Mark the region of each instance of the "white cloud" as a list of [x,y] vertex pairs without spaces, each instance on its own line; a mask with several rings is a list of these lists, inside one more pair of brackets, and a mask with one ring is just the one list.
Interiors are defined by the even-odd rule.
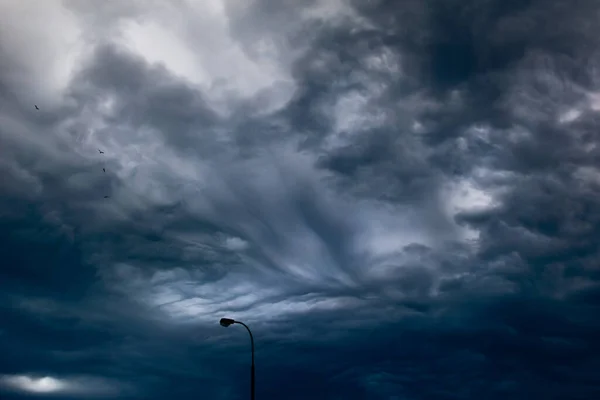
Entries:
[[[121,43],[150,62],[160,62],[173,73],[198,86],[214,110],[225,116],[232,112],[231,105],[240,100],[245,101],[260,97],[264,109],[271,111],[278,109],[287,103],[293,94],[295,87],[287,66],[281,59],[277,48],[270,42],[278,33],[272,32],[273,38],[267,37],[261,39],[260,51],[249,54],[243,44],[233,37],[224,0],[214,0],[209,2],[195,2],[189,1],[170,7],[162,7],[155,12],[148,11],[143,19],[124,19],[120,21],[121,32],[119,36]],[[230,7],[238,8],[231,3]]]
[[450,213],[455,214],[459,212],[484,210],[494,205],[494,199],[492,194],[480,188],[476,187],[475,183],[467,179],[460,179],[449,184],[447,198],[448,202],[447,203]]
[[369,27],[373,26],[368,21],[357,13],[355,11],[347,0],[318,0],[312,4],[312,6],[303,10],[302,13],[303,18],[310,20],[316,19],[319,20],[324,21],[335,26],[338,26],[350,23],[356,26]]
[[563,113],[559,116],[559,123],[569,123],[579,119],[582,114],[582,110],[575,108],[573,108]]
[[37,394],[54,394],[75,395],[85,397],[110,397],[118,395],[124,390],[124,386],[101,378],[91,377],[80,377],[58,378],[48,376],[38,377],[26,375],[5,375],[0,377],[0,388],[16,391]]
[[232,251],[242,251],[248,248],[250,246],[247,242],[240,238],[234,237],[227,237],[224,244],[226,248]]
[[205,72],[201,69],[195,54],[182,41],[173,30],[154,21],[126,20],[122,22],[122,41],[126,48],[135,53],[143,57],[148,63],[161,63],[172,73],[181,78],[185,78],[192,83],[202,83],[209,79]]
[[56,98],[61,96],[78,64],[86,53],[86,47],[83,41],[83,27],[74,15],[62,6],[60,0],[50,0],[42,2],[25,0],[21,1],[0,1],[0,43],[10,55],[10,62],[18,68],[11,80],[14,85],[13,89],[31,104],[36,103],[41,107],[47,109],[59,103]]
[[588,166],[582,166],[577,169],[574,173],[574,177],[578,180],[587,185],[595,186],[596,187],[600,187],[600,168]]
[[336,96],[336,102],[334,108],[335,131],[338,132],[351,131],[349,132],[358,131],[379,126],[385,122],[385,115],[382,111],[376,112],[370,103],[378,94],[374,87],[372,91],[365,93],[358,91],[351,91],[347,94]]
[[68,386],[66,382],[51,377],[33,378],[26,376],[8,376],[1,379],[7,385],[25,391],[36,393],[51,393],[64,391]]
[[[448,182],[443,192],[444,204],[448,217],[452,219],[459,213],[464,212],[473,212],[482,211],[497,206],[498,204],[495,197],[495,193],[485,188],[479,186],[475,180],[468,178],[461,178]],[[476,240],[479,236],[479,232],[470,228],[462,227],[463,240]]]
[[174,4],[151,2],[143,9],[136,6],[124,7],[113,3],[94,6],[79,4],[69,8],[59,0],[50,0],[40,3],[28,0],[18,2],[0,1],[0,41],[18,68],[11,81],[18,83],[15,87],[31,104],[36,103],[47,110],[60,104],[62,96],[82,61],[91,54],[95,44],[110,41],[121,44],[150,63],[161,63],[172,73],[198,86],[214,109],[228,116],[235,101],[248,101],[259,97],[262,104],[260,110],[273,111],[285,105],[294,93],[295,85],[289,70],[289,62],[283,62],[276,46],[270,43],[278,38],[279,32],[271,32],[271,36],[261,39],[261,51],[250,57],[243,44],[232,36],[225,0],[200,1],[187,1]]
[[600,111],[600,93],[590,93],[589,96],[589,102],[590,108],[594,111]]

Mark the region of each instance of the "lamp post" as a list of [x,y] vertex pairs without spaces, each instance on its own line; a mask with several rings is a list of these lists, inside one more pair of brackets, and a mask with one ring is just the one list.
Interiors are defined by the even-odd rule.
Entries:
[[247,325],[242,322],[227,318],[221,318],[220,323],[221,326],[226,327],[236,323],[244,326],[247,330],[250,336],[251,344],[251,400],[255,400],[255,374],[254,351],[254,342],[252,333]]

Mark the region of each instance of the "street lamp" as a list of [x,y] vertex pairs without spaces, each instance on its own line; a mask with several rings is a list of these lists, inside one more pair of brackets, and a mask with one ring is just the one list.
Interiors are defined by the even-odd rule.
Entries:
[[242,322],[227,318],[220,318],[220,325],[224,327],[228,327],[233,324],[239,324],[244,326],[247,330],[250,336],[251,344],[251,400],[255,400],[255,375],[254,352],[254,345],[253,336],[248,326]]

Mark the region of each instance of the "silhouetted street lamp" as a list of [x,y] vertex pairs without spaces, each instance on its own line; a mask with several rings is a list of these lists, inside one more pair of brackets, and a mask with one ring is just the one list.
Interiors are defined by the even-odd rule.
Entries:
[[247,330],[250,336],[251,344],[251,357],[252,355],[251,362],[251,400],[255,400],[255,375],[254,352],[254,345],[253,336],[248,326],[242,322],[227,318],[221,318],[220,323],[221,326],[226,327],[236,323],[244,326]]

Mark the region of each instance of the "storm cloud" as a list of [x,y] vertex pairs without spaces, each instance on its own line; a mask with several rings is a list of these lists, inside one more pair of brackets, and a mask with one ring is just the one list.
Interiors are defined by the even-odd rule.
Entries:
[[256,340],[257,398],[318,399],[511,399],[550,398],[588,399],[600,396],[600,268],[600,68],[600,7],[595,1],[528,0],[312,1],[131,1],[127,2],[0,0],[0,398],[179,398],[241,399],[247,397],[250,349],[246,332],[238,327],[220,328],[219,317],[235,318],[250,325]]

